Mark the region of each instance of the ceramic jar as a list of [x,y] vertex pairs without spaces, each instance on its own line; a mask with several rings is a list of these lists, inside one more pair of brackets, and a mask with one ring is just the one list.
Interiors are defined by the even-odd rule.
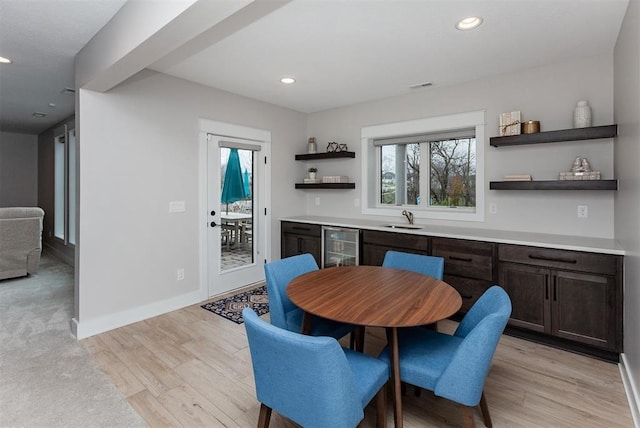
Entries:
[[574,113],[574,128],[580,128],[591,127],[592,117],[591,107],[589,106],[587,101],[579,101],[576,106]]
[[316,138],[314,137],[310,137],[308,140],[308,153],[313,154],[317,152],[317,147]]

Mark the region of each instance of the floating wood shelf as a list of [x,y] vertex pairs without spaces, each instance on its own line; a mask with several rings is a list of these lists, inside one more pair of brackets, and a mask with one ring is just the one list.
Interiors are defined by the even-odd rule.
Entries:
[[582,140],[610,138],[617,136],[617,124],[611,125],[561,130],[541,132],[532,134],[525,134],[509,136],[495,137],[490,137],[490,145],[494,147],[517,145],[548,143]]
[[494,181],[490,182],[490,190],[617,190],[617,180],[547,180],[543,181]]
[[316,183],[318,184],[312,183],[296,183],[295,186],[296,189],[355,189],[355,183]]
[[311,160],[326,159],[349,158],[355,158],[355,152],[345,151],[338,152],[327,152],[323,153],[301,154],[295,154],[295,160]]

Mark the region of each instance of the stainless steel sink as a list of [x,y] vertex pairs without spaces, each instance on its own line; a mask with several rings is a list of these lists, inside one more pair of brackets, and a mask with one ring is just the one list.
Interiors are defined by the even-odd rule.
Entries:
[[405,229],[416,230],[423,229],[423,226],[418,225],[406,224],[385,224],[380,227],[383,227],[395,229]]

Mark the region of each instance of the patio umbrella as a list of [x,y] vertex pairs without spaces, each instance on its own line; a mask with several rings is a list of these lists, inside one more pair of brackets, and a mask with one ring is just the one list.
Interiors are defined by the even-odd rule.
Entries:
[[243,175],[244,190],[245,190],[246,197],[251,197],[250,180],[249,174],[247,169],[245,169]]
[[228,204],[244,199],[248,196],[245,192],[245,187],[243,182],[242,173],[238,151],[237,149],[233,148],[230,151],[225,174],[221,198],[221,202],[227,204],[227,214],[228,212]]

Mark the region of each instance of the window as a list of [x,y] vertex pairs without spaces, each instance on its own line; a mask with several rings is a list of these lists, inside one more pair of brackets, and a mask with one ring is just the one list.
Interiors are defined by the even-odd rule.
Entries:
[[477,140],[484,143],[484,112],[473,112],[362,128],[363,160],[363,214],[397,215],[400,210],[410,208],[414,213],[415,217],[483,221],[483,181],[482,176],[483,144],[476,144]]
[[70,244],[75,245],[76,193],[76,143],[75,130],[68,125],[64,125],[54,131],[54,236],[63,241],[65,245]]
[[416,137],[414,143],[379,143],[376,156],[379,161],[380,198],[378,202],[382,205],[396,205],[440,207],[475,207],[475,174],[476,168],[475,145],[475,130],[469,130],[470,136],[462,138],[447,138],[443,136],[425,137]]

